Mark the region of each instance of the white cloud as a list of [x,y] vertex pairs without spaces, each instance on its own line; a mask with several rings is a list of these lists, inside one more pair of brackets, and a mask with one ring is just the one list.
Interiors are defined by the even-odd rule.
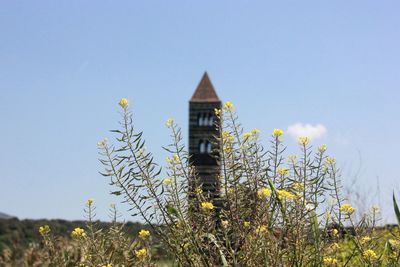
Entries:
[[325,126],[321,124],[312,125],[310,124],[296,123],[294,124],[289,126],[286,132],[296,140],[301,136],[306,136],[310,138],[311,139],[316,139],[321,138],[326,135],[327,131],[326,127]]

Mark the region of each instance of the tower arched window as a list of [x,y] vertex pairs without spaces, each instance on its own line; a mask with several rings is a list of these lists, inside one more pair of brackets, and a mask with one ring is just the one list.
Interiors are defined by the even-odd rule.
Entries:
[[214,116],[211,114],[209,114],[208,117],[208,126],[213,126],[214,124]]
[[206,153],[206,142],[205,142],[202,140],[200,140],[199,143],[199,152],[202,154]]
[[207,141],[206,149],[208,154],[211,154],[212,152],[212,144],[211,143]]
[[198,126],[203,126],[204,121],[203,114],[198,114]]
[[208,126],[209,124],[209,119],[208,114],[203,114],[203,126]]

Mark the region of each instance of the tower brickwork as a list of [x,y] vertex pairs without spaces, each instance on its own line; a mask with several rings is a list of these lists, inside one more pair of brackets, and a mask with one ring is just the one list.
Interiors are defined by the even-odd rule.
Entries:
[[218,159],[220,147],[216,137],[219,136],[219,127],[216,126],[220,123],[219,118],[215,116],[215,109],[220,109],[222,105],[210,80],[207,73],[204,74],[197,88],[189,102],[189,151],[191,164],[195,167],[195,171],[197,175],[197,181],[190,181],[191,187],[201,185],[204,193],[214,198],[219,197],[220,185],[218,177],[220,173],[220,165]]

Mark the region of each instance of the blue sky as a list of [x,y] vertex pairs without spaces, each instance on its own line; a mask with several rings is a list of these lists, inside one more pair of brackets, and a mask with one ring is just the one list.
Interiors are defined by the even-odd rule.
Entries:
[[[98,173],[102,168],[98,161],[96,142],[105,137],[112,137],[108,130],[115,128],[119,117],[117,102],[122,96],[130,99],[137,128],[144,130],[144,135],[157,160],[163,161],[166,155],[160,147],[169,142],[168,133],[163,124],[168,117],[174,117],[186,132],[188,101],[206,69],[221,98],[235,103],[241,120],[246,128],[260,128],[265,141],[274,127],[285,129],[297,123],[325,126],[327,132],[312,143],[326,143],[343,170],[343,182],[349,188],[356,175],[357,181],[352,187],[367,199],[366,204],[382,204],[384,220],[393,220],[390,198],[394,189],[400,194],[400,180],[397,164],[399,151],[400,47],[399,1],[25,1],[8,1],[1,4],[0,15],[0,192],[0,211],[24,218],[51,218],[82,219],[83,202],[90,196],[97,201],[99,218],[107,219],[108,204],[120,201],[107,193],[112,189]],[[291,152],[299,151],[295,143],[288,134],[285,139]]]

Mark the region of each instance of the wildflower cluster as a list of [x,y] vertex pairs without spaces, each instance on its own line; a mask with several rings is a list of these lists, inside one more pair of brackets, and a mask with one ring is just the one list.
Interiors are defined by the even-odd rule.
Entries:
[[[342,266],[366,266],[376,264],[394,264],[399,262],[400,247],[397,234],[385,241],[386,252],[377,251],[378,239],[373,231],[368,231],[368,225],[374,225],[378,211],[374,208],[360,223],[355,222],[357,210],[340,193],[340,178],[335,158],[327,155],[328,147],[324,143],[314,149],[310,138],[305,136],[299,137],[298,142],[300,151],[299,155],[287,155],[283,141],[285,133],[282,129],[273,129],[267,146],[263,144],[263,134],[256,128],[246,132],[239,122],[233,102],[227,102],[215,109],[217,141],[223,149],[214,155],[221,168],[218,176],[201,180],[190,156],[184,145],[181,130],[172,118],[165,123],[171,134],[172,142],[164,148],[169,154],[164,170],[154,160],[151,153],[146,150],[142,133],[134,128],[128,100],[122,98],[119,103],[123,111],[121,129],[115,130],[117,143],[113,144],[106,141],[100,143],[101,162],[105,167],[102,175],[108,178],[114,189],[113,194],[123,197],[123,201],[129,204],[135,216],[139,216],[150,228],[138,231],[136,240],[123,246],[130,252],[121,253],[119,261],[112,257],[102,257],[102,263],[95,266],[121,266],[125,260],[130,263],[124,266],[150,266],[152,262],[151,243],[157,241],[165,248],[177,266]],[[107,255],[107,248],[95,254],[89,244],[109,244],[106,240],[102,243],[94,222],[90,218],[88,225],[72,230],[74,241],[85,247],[92,259],[97,255]],[[94,202],[90,199],[86,202],[89,219],[94,212]],[[50,230],[42,228],[39,233],[47,238]],[[109,239],[119,239],[118,234]],[[352,228],[352,234],[345,229]]]
[[[126,234],[122,230],[124,225],[117,222],[118,214],[115,205],[111,206],[112,227],[102,229],[94,219],[96,209],[94,199],[87,199],[85,209],[87,223],[72,230],[69,246],[61,251],[60,245],[47,225],[40,226],[38,230],[43,239],[43,249],[39,250],[44,260],[39,264],[30,264],[37,266],[155,266],[154,250],[161,247],[169,257],[172,265],[183,266],[400,266],[400,233],[397,228],[389,234],[378,236],[379,231],[375,227],[380,208],[374,206],[357,221],[358,210],[341,194],[340,173],[336,166],[336,159],[327,155],[328,147],[324,144],[314,147],[310,137],[303,136],[298,139],[300,154],[288,156],[283,141],[285,133],[282,129],[273,129],[268,141],[264,142],[264,135],[257,128],[246,132],[238,120],[234,103],[228,102],[215,109],[217,141],[221,148],[213,159],[221,165],[217,177],[199,177],[193,158],[185,148],[181,130],[172,118],[164,123],[171,133],[172,143],[164,147],[169,154],[165,168],[161,167],[146,149],[143,133],[135,129],[127,98],[118,102],[122,109],[121,129],[111,131],[116,134],[116,143],[103,139],[98,145],[104,170],[101,174],[109,179],[114,195],[122,197],[122,201],[129,205],[135,220],[139,219],[147,225],[141,231]],[[396,204],[396,211],[400,222],[400,212]]]

